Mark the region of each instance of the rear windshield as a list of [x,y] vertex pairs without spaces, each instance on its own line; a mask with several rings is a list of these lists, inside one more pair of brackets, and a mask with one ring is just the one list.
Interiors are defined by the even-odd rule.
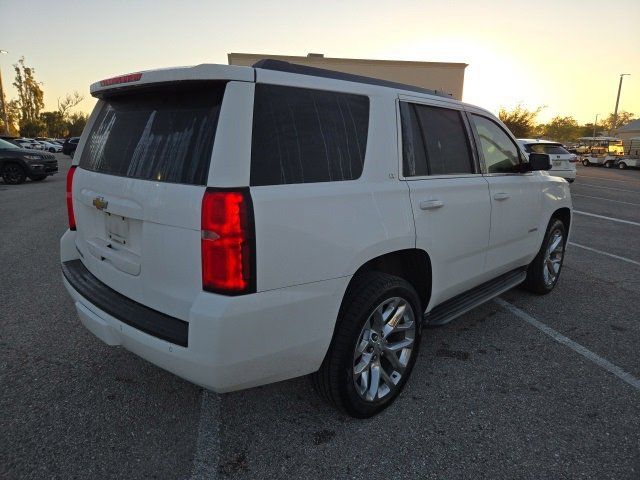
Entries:
[[206,183],[218,118],[225,86],[223,82],[210,84],[140,92],[135,92],[107,98],[88,136],[79,164],[81,168],[108,174],[162,182],[202,185]]
[[538,143],[540,144],[530,144],[525,147],[528,153],[553,154],[570,154],[562,145],[558,144]]

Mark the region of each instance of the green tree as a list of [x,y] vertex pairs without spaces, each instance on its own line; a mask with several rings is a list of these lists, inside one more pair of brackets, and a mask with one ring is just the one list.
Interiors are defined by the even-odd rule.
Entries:
[[8,102],[7,103],[7,114],[9,125],[9,135],[16,136],[19,134],[19,129],[20,111],[19,106],[17,100],[13,100]]
[[581,136],[579,131],[580,129],[578,122],[571,116],[555,116],[550,122],[543,126],[543,134],[546,138],[558,141],[569,141],[574,140]]
[[499,115],[500,120],[506,125],[517,138],[523,138],[531,136],[535,133],[536,125],[536,117],[541,112],[544,107],[539,107],[534,110],[529,110],[519,104],[512,110],[506,110],[504,107],[500,108]]
[[27,137],[32,137],[45,136],[47,133],[47,128],[45,124],[41,119],[37,118],[32,120],[28,119],[24,120],[21,120],[20,127],[20,135]]
[[[594,136],[594,126],[593,122],[584,124],[578,127],[576,135],[576,139],[582,137],[590,137]],[[603,129],[601,125],[597,123],[595,130],[595,135],[598,136]]]
[[66,121],[69,136],[80,136],[86,124],[88,119],[88,115],[83,113],[72,113]]
[[46,136],[51,137],[58,138],[62,138],[68,136],[68,126],[66,121],[62,113],[58,111],[52,112],[42,112],[40,116],[40,120],[45,124],[46,130]]
[[634,114],[626,111],[619,111],[617,117],[616,125],[614,127],[614,116],[611,112],[600,124],[600,130],[608,132],[625,125],[634,119]]
[[15,72],[15,79],[13,84],[18,93],[17,103],[19,114],[18,124],[22,135],[28,135],[22,130],[25,126],[29,132],[34,130],[39,122],[39,116],[41,111],[44,107],[44,92],[35,78],[35,70],[31,67],[25,65],[25,60],[22,56],[17,64],[13,65]]
[[58,99],[58,111],[62,116],[63,118],[67,118],[70,110],[71,109],[79,104],[84,99],[83,95],[76,91],[71,94],[67,94],[63,100]]

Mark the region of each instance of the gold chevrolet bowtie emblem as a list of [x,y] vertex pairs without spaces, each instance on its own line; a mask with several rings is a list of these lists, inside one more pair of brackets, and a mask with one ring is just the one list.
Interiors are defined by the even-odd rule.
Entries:
[[95,207],[99,210],[104,210],[108,205],[108,201],[105,201],[103,197],[95,197],[92,202]]

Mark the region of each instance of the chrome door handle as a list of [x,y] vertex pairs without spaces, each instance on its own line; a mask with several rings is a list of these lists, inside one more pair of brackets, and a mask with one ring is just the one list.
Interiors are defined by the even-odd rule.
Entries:
[[508,199],[511,198],[511,195],[507,193],[496,193],[493,198],[498,201],[503,201]]
[[421,201],[419,205],[420,205],[420,209],[425,210],[434,210],[440,208],[444,205],[444,202],[440,200],[427,200],[425,201]]

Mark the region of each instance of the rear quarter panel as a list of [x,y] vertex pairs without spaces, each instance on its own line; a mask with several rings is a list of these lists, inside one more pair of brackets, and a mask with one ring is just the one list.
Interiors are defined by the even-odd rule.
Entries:
[[360,266],[373,258],[386,253],[415,246],[414,224],[407,185],[398,179],[397,134],[395,115],[395,100],[392,94],[371,91],[368,140],[363,173],[359,179],[351,181],[329,182],[251,187],[255,215],[256,235],[257,289],[261,291],[353,275]]

